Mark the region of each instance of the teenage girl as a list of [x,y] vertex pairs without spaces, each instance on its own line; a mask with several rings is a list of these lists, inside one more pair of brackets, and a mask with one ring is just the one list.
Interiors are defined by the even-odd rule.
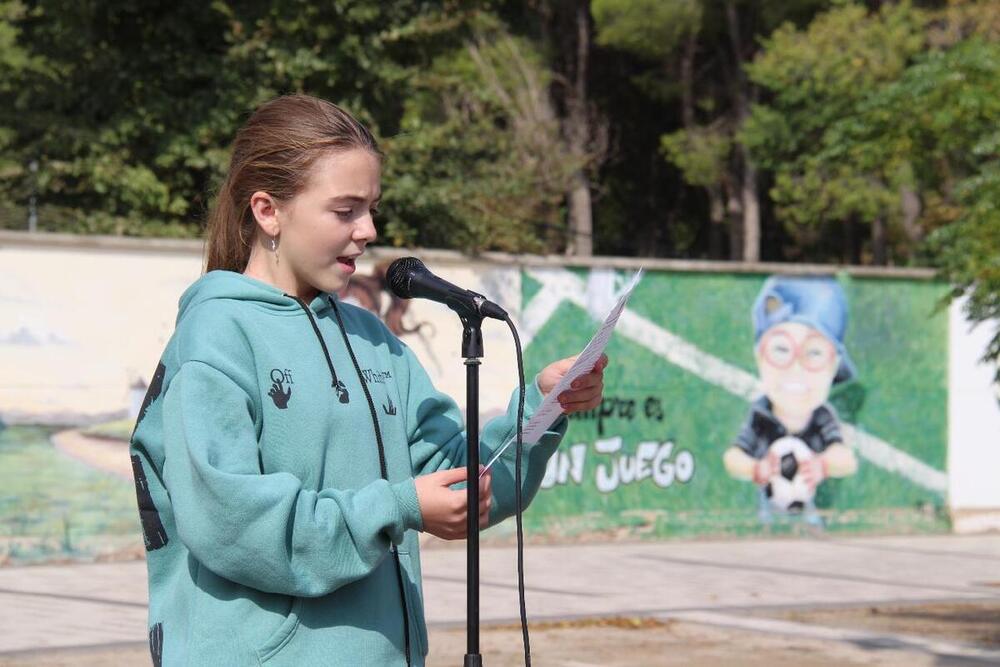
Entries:
[[[260,107],[236,136],[229,170],[210,215],[207,234],[207,272],[182,295],[175,331],[163,354],[138,419],[130,447],[148,560],[150,648],[155,665],[422,665],[427,652],[417,532],[424,531],[448,540],[466,537],[466,493],[450,487],[466,480],[466,443],[462,417],[454,401],[435,390],[416,357],[374,314],[336,299],[376,232],[373,219],[379,203],[381,155],[371,132],[337,105],[305,95],[274,99]],[[479,522],[484,528],[512,515],[515,489],[513,446],[480,482]],[[562,417],[538,443],[525,447],[522,492],[529,503],[567,426]],[[593,409],[601,402],[606,357],[559,399],[566,413]],[[481,461],[516,433],[517,391],[505,415],[488,422],[481,434]],[[546,366],[526,388],[526,420],[571,366],[572,358]]]

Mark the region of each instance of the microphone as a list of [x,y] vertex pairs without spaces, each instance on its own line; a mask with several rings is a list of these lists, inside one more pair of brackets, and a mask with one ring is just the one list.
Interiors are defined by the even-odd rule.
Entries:
[[463,317],[493,318],[505,321],[508,316],[505,310],[482,295],[472,291],[463,289],[435,275],[416,257],[405,257],[393,261],[386,271],[386,280],[391,292],[401,299],[424,298],[444,304]]

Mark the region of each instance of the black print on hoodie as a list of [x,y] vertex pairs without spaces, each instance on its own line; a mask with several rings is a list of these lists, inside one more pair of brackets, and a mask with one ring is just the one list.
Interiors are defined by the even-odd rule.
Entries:
[[146,550],[151,551],[158,549],[166,545],[168,541],[166,533],[150,493],[147,480],[141,460],[137,455],[131,455],[139,512],[143,531]]
[[162,623],[157,623],[149,630],[149,643],[152,661],[154,667],[161,667],[162,663],[163,635]]
[[141,407],[136,420],[136,429],[145,416],[149,407],[159,396],[161,392],[166,371],[165,365],[161,362],[157,366]]
[[[139,512],[143,531],[145,547],[147,551],[159,549],[167,544],[168,540],[157,509],[149,491],[148,484],[143,465],[138,456],[132,454],[131,459]],[[161,394],[166,372],[165,366],[161,361],[157,366],[136,420],[132,435],[133,442],[139,425],[147,413],[150,406]]]
[[273,382],[268,394],[273,399],[275,406],[279,409],[286,409],[292,394],[292,388],[285,384],[292,385],[291,371],[287,369],[284,370],[275,368],[271,370],[270,377]]

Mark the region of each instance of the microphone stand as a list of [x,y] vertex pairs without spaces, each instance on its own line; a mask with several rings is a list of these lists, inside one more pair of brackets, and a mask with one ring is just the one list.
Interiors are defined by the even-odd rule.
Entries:
[[482,667],[482,657],[479,651],[479,478],[479,370],[483,353],[483,342],[481,329],[482,317],[476,312],[459,315],[463,325],[462,356],[465,360],[467,384],[467,514],[467,652],[464,658],[464,667]]

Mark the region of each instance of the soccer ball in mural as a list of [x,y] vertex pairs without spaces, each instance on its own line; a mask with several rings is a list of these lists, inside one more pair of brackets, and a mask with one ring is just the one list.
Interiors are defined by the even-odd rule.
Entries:
[[789,512],[801,512],[812,498],[814,493],[806,483],[799,471],[800,462],[814,458],[814,453],[801,439],[791,436],[785,436],[773,442],[768,451],[775,454],[780,462],[779,472],[770,478],[764,490],[771,504],[778,509]]

